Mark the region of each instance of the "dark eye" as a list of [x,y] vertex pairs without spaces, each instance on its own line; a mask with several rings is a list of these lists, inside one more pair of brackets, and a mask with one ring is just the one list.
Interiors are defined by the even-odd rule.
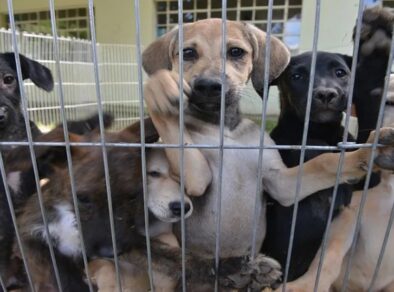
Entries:
[[89,196],[87,195],[77,195],[77,199],[79,204],[84,205],[91,205],[92,203],[92,202]]
[[197,59],[198,55],[195,49],[191,48],[187,48],[183,49],[183,60],[186,61],[190,61],[196,59]]
[[161,173],[157,171],[148,171],[148,173],[147,173],[149,176],[157,178],[161,176]]
[[300,80],[304,77],[302,75],[298,73],[295,73],[291,75],[291,79],[295,81]]
[[9,84],[13,83],[14,79],[15,80],[14,76],[10,75],[6,75],[3,79],[4,84]]
[[342,69],[336,69],[335,74],[338,78],[341,78],[347,75],[346,71]]
[[238,58],[242,57],[245,53],[245,51],[244,50],[240,48],[234,47],[235,48],[230,48],[228,51],[228,55],[233,58]]

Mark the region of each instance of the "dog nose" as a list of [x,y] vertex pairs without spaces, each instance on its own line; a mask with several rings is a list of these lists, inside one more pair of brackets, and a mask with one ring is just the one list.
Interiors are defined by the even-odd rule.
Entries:
[[0,122],[6,122],[8,117],[8,108],[3,106],[4,107],[0,107]]
[[337,92],[335,90],[331,89],[321,89],[315,92],[315,97],[325,103],[328,103],[333,99],[338,96]]
[[[179,201],[169,202],[169,207],[173,215],[179,217],[181,216],[181,202]],[[189,203],[185,202],[184,204],[184,208],[185,214],[189,211],[191,207]]]
[[203,78],[199,78],[195,80],[193,88],[195,92],[199,95],[204,96],[213,96],[215,97],[220,96],[222,87],[220,81],[215,80],[213,79]]

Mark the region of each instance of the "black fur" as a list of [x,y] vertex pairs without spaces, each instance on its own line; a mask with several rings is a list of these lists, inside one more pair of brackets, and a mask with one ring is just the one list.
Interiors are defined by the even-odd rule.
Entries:
[[[307,145],[336,146],[338,142],[342,141],[344,129],[341,125],[342,112],[346,107],[350,76],[349,63],[349,57],[325,52],[318,52],[317,59],[316,73],[314,83],[309,127],[308,132]],[[270,134],[277,145],[301,145],[302,139],[308,89],[311,60],[311,53],[304,53],[291,59],[290,64],[277,81],[280,93],[281,111],[278,124]],[[288,278],[289,282],[300,276],[307,270],[317,251],[320,246],[327,220],[332,199],[333,187],[318,192],[300,201],[296,225],[292,257]],[[269,197],[267,207],[267,232],[263,247],[262,252],[278,260],[285,267],[292,219],[294,206],[285,207]],[[341,207],[350,204],[352,189],[350,185],[342,184],[339,187],[334,209],[334,216],[338,213]],[[299,165],[300,150],[279,150],[285,164],[290,167]],[[305,154],[305,162],[323,153],[321,150],[307,150]],[[350,141],[354,139],[350,137]]]
[[[364,15],[360,43],[354,92],[353,101],[355,105],[359,127],[359,131],[357,139],[357,143],[366,143],[370,132],[375,129],[380,105],[389,56],[391,39],[393,34],[392,28],[394,16],[389,10],[383,9],[375,9],[369,11]],[[369,40],[375,32],[382,32],[382,37],[387,39],[385,40],[380,39],[379,42],[385,42],[386,46],[376,46],[370,51],[364,50],[365,46],[371,46]]]
[[[27,136],[23,115],[20,106],[21,99],[14,53],[0,53],[0,117],[0,141],[19,141],[26,140]],[[49,69],[35,61],[28,58],[20,54],[19,56],[23,79],[29,79],[37,86],[47,91],[51,91],[54,85],[52,75]],[[38,129],[33,122],[30,122],[33,136],[34,137],[40,134]]]

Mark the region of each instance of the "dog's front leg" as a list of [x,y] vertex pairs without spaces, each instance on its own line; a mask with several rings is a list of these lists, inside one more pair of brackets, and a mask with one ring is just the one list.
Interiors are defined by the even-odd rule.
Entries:
[[[300,200],[320,190],[334,186],[336,179],[340,153],[325,153],[314,158],[304,163],[299,199]],[[286,168],[282,162],[277,161],[267,168],[265,168],[263,179],[264,184],[271,196],[284,206],[289,206],[294,204],[295,191],[297,184],[300,167]],[[362,148],[352,152],[346,152],[342,172],[339,183],[356,181],[365,176],[371,153],[371,148]],[[381,146],[376,149],[374,158],[375,166],[390,170],[394,170],[394,128],[386,127],[381,129],[378,142]],[[367,143],[372,143],[376,132],[372,131]]]
[[[331,287],[338,277],[339,277],[343,260],[351,246],[354,233],[357,214],[356,208],[345,208],[333,222],[331,227],[330,236],[327,245],[326,253],[324,259],[321,272],[318,289],[319,292],[329,292]],[[286,290],[293,292],[313,291],[317,272],[320,260],[321,248],[316,255],[307,272],[303,276],[292,282],[289,282],[286,286]],[[280,287],[276,292],[282,291],[282,287]]]
[[[145,87],[145,99],[150,116],[160,136],[165,144],[179,144],[180,129],[178,120],[179,110],[178,106],[179,102],[179,75],[174,72],[166,70],[160,70],[153,75],[148,81]],[[211,182],[212,176],[208,163],[200,150],[188,148],[184,150],[184,165],[185,173],[184,173],[186,193],[191,196],[199,196],[203,194]],[[170,163],[171,169],[174,175],[179,179],[180,173],[180,149],[166,148],[165,150]],[[185,126],[184,131],[184,145],[193,144],[191,136]],[[184,81],[184,97],[190,92],[190,86]]]

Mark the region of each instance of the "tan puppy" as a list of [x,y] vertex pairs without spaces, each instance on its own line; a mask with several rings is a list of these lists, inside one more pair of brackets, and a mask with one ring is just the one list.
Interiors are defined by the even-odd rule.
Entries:
[[[219,145],[220,130],[219,123],[220,112],[221,80],[221,19],[208,19],[184,25],[184,42],[183,46],[185,123],[184,141],[188,144],[208,144]],[[255,211],[257,216],[257,228],[256,245],[258,250],[265,237],[265,199],[258,195],[256,200],[257,186],[262,182],[257,180],[257,170],[260,164],[257,149],[225,149],[223,153],[223,161],[221,209],[220,257],[224,259],[229,257],[249,255],[252,247],[253,221]],[[251,121],[241,118],[239,104],[241,88],[251,79],[257,92],[261,94],[263,87],[265,44],[265,33],[250,24],[228,21],[226,44],[227,56],[225,81],[223,88],[225,95],[225,118],[224,145],[251,146],[259,146],[259,127]],[[185,149],[185,184],[187,193],[192,196],[204,195],[204,198],[193,198],[194,213],[186,222],[186,246],[194,253],[206,258],[213,258],[215,254],[216,238],[216,216],[218,189],[220,151],[213,149]],[[178,107],[179,102],[178,47],[178,30],[175,29],[162,37],[148,47],[143,55],[143,64],[146,71],[150,76],[145,88],[145,98],[150,115],[164,143],[179,144]],[[277,150],[265,149],[262,162],[263,186],[275,199],[285,205],[293,205],[299,167],[289,168],[285,167]],[[299,198],[301,199],[319,190],[334,186],[339,155],[330,153],[318,157],[304,164],[304,172]],[[370,154],[370,148],[346,153],[342,183],[365,175],[365,167]],[[283,44],[273,36],[271,40],[271,51],[269,77],[271,81],[283,71],[289,60],[289,53]],[[179,150],[166,150],[174,174],[179,176]],[[381,131],[381,142],[392,145],[394,136],[394,129],[388,128]],[[253,287],[259,288],[266,279],[262,277],[255,280]],[[264,141],[264,145],[275,145],[266,133]],[[180,230],[177,224],[176,233],[180,237]],[[379,148],[378,155],[382,154],[383,149]],[[391,146],[384,151],[393,151]],[[262,207],[256,209],[256,203]],[[394,163],[390,158],[388,164]]]

